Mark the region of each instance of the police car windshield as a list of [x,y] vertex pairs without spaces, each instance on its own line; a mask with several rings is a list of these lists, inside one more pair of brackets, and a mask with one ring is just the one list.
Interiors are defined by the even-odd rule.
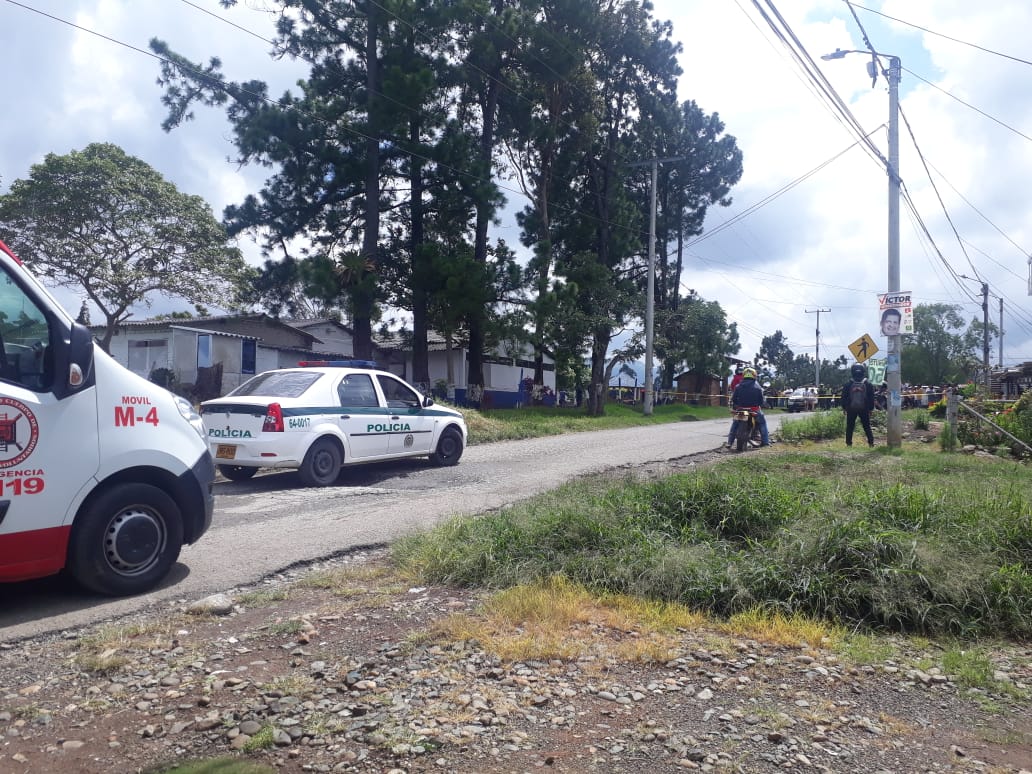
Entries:
[[254,377],[230,392],[225,396],[256,396],[286,398],[298,398],[313,384],[320,378],[321,374],[317,372],[284,371],[282,372],[267,372]]

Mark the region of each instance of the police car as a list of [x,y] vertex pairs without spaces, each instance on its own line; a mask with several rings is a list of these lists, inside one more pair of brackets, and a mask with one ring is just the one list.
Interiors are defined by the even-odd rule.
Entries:
[[372,361],[302,361],[298,367],[267,371],[252,378],[223,397],[203,402],[200,409],[211,451],[220,472],[231,481],[250,479],[261,468],[298,469],[302,482],[309,486],[327,486],[335,482],[342,466],[426,455],[437,465],[457,465],[467,442],[467,429],[462,414],[454,409],[436,404],[397,376],[377,369]]

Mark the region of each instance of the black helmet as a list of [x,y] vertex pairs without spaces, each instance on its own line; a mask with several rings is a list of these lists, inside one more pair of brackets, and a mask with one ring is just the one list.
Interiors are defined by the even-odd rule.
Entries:
[[866,376],[866,369],[862,364],[856,363],[851,368],[851,373],[853,378],[858,381],[864,379]]

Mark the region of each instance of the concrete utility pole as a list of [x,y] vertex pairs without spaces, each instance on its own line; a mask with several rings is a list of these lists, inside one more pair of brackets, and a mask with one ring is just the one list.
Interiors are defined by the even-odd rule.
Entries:
[[[897,295],[900,289],[899,241],[900,237],[899,214],[900,189],[898,120],[899,106],[898,91],[901,78],[901,61],[899,57],[871,51],[847,50],[836,49],[833,53],[822,55],[823,60],[840,59],[851,53],[859,53],[875,58],[886,57],[890,66],[883,72],[888,83],[889,91],[888,155],[887,164],[888,189],[888,295]],[[887,410],[887,443],[890,448],[900,448],[902,443],[901,344],[902,334],[887,336],[887,352],[886,375],[889,391]],[[876,62],[872,60],[868,65],[868,71],[874,80],[877,76]]]
[[653,386],[654,316],[655,255],[658,164],[686,160],[688,157],[669,157],[667,158],[654,158],[647,161],[630,163],[628,167],[651,166],[650,203],[650,220],[645,324],[646,330],[645,374],[643,404],[643,416],[651,416],[653,412]]
[[819,394],[820,386],[820,361],[819,348],[820,330],[819,321],[821,312],[830,313],[830,308],[820,308],[813,310],[803,310],[807,313],[816,313],[816,338],[815,361],[815,385]]
[[999,368],[1003,370],[1003,339],[1004,335],[1003,320],[1003,314],[1004,300],[1002,296],[998,298],[999,302],[999,334],[998,347],[999,351],[998,362]]
[[986,394],[986,398],[990,398],[991,386],[990,355],[989,330],[989,306],[988,302],[989,296],[989,283],[983,282],[981,287],[983,299],[982,303],[983,315],[983,365],[985,374],[984,378]]

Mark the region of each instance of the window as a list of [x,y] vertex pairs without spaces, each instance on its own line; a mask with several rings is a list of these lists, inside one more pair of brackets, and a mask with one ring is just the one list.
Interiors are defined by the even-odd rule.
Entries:
[[129,340],[128,345],[128,368],[134,372],[149,378],[150,374],[157,368],[164,368],[168,366],[168,345],[166,339],[151,339],[147,340]]
[[44,391],[50,388],[53,378],[53,357],[50,345],[50,329],[44,313],[10,276],[1,276],[0,281],[0,379],[18,384],[34,391]]
[[418,408],[422,406],[422,400],[416,392],[400,381],[386,376],[376,376],[386,399],[388,408]]
[[199,334],[197,338],[197,368],[206,368],[212,366],[212,338],[210,334]]
[[242,342],[241,361],[241,374],[255,374],[256,370],[256,340],[245,340]]
[[378,400],[370,376],[366,374],[348,374],[343,377],[338,385],[338,394],[341,406],[350,407],[378,407]]

